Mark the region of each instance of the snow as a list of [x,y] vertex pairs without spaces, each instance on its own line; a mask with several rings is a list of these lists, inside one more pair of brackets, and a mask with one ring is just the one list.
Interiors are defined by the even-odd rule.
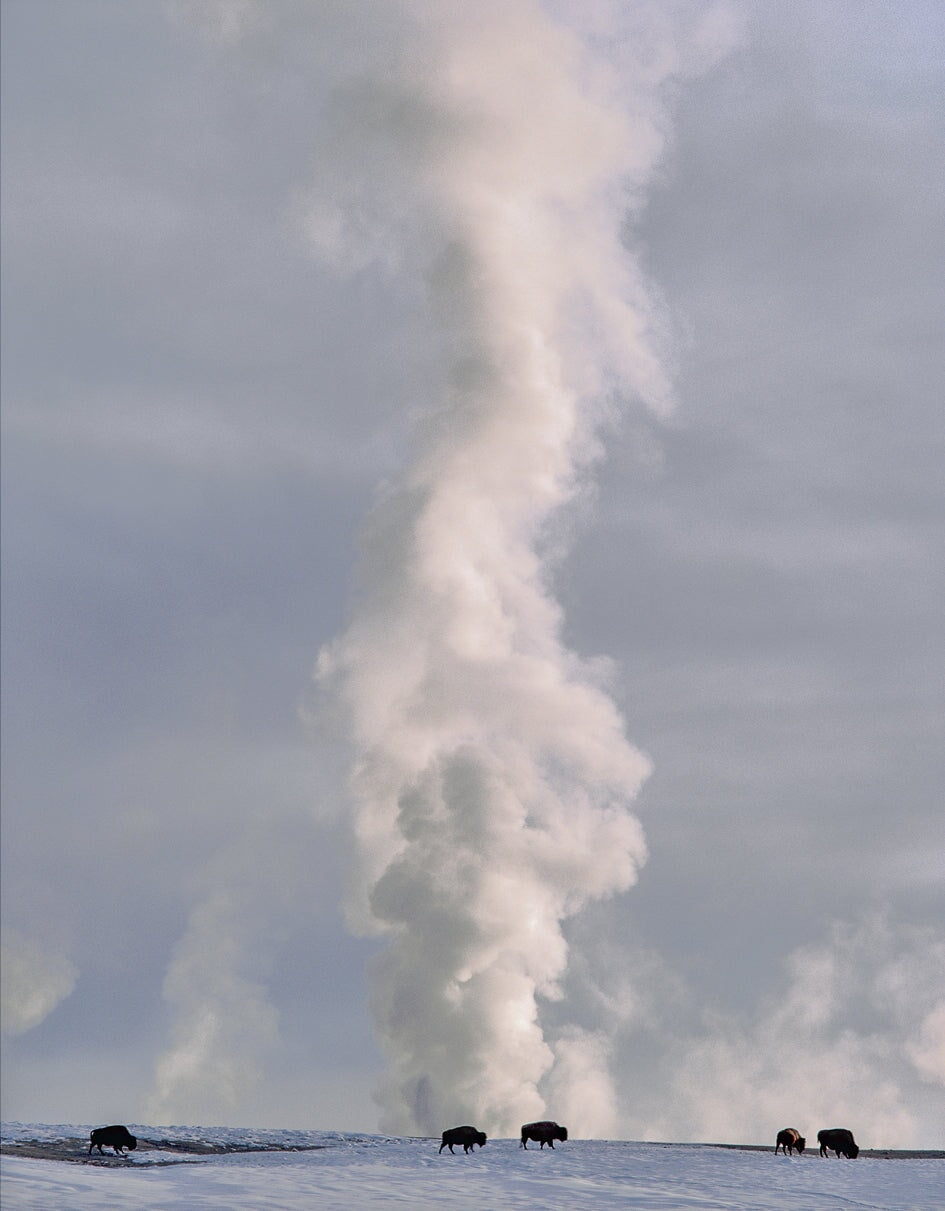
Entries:
[[[747,1211],[870,1211],[928,1211],[945,1208],[945,1163],[941,1157],[894,1159],[862,1156],[855,1161],[820,1158],[815,1149],[801,1157],[774,1156],[774,1150],[752,1151],[717,1146],[572,1140],[551,1149],[522,1150],[517,1140],[491,1140],[482,1151],[438,1154],[439,1141],[317,1132],[129,1126],[141,1143],[127,1158],[86,1156],[89,1127],[5,1124],[0,1187],[3,1211],[81,1211],[116,1207],[124,1211],[204,1210],[249,1211],[355,1211],[379,1207],[430,1208],[445,1211],[605,1211],[609,1208]],[[48,1151],[65,1159],[38,1159],[10,1154],[19,1148]]]

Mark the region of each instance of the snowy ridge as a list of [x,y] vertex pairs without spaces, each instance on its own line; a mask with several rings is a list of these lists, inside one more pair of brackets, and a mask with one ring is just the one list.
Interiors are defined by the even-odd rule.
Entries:
[[184,1207],[191,1211],[295,1211],[314,1206],[335,1211],[381,1207],[436,1208],[445,1211],[599,1211],[631,1205],[639,1211],[682,1209],[742,1211],[809,1211],[852,1207],[874,1211],[940,1211],[945,1205],[945,1152],[900,1157],[895,1163],[864,1151],[856,1162],[820,1158],[815,1147],[803,1156],[775,1156],[772,1147],[572,1140],[551,1149],[522,1151],[516,1139],[496,1139],[469,1154],[438,1153],[438,1140],[320,1131],[128,1125],[140,1145],[129,1157],[87,1155],[89,1125],[4,1123],[2,1127],[2,1204],[4,1211],[49,1211],[53,1206],[78,1211],[117,1206],[126,1211],[161,1211]]

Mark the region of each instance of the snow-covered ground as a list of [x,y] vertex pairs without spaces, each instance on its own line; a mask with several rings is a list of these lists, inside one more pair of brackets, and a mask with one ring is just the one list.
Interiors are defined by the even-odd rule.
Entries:
[[[823,1209],[902,1211],[945,1209],[945,1160],[938,1158],[889,1159],[862,1156],[856,1161],[820,1158],[815,1149],[800,1158],[711,1146],[571,1140],[551,1150],[522,1150],[516,1140],[491,1140],[482,1151],[437,1154],[438,1141],[316,1132],[128,1126],[140,1139],[139,1149],[127,1158],[86,1156],[88,1127],[5,1124],[0,1195],[3,1211],[81,1211],[85,1209],[259,1211],[357,1211],[378,1207],[435,1208],[445,1211],[604,1210],[623,1206],[646,1211],[693,1208],[732,1211],[819,1211]],[[63,1157],[49,1160],[14,1154],[19,1149]],[[230,1151],[209,1153],[209,1146]]]

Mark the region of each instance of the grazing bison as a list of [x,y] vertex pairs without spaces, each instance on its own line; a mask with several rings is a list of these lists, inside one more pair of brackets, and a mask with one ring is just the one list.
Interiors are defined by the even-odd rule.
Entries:
[[564,1141],[568,1140],[568,1133],[566,1128],[552,1121],[540,1121],[523,1125],[521,1129],[521,1146],[527,1149],[527,1139],[540,1143],[542,1150],[546,1142],[554,1150],[554,1140]]
[[482,1148],[488,1140],[486,1134],[468,1125],[464,1125],[445,1130],[442,1134],[442,1141],[439,1151],[440,1152],[447,1146],[452,1154],[454,1144],[463,1145],[464,1153],[468,1153],[475,1144]]
[[92,1130],[90,1138],[89,1155],[91,1155],[94,1147],[98,1147],[99,1153],[104,1155],[103,1145],[112,1147],[117,1154],[124,1155],[122,1148],[133,1150],[137,1148],[137,1140],[124,1125],[112,1125]]
[[858,1155],[859,1149],[851,1132],[847,1129],[825,1129],[818,1131],[817,1137],[820,1144],[820,1156],[829,1156],[829,1150],[833,1150],[837,1157],[844,1156],[850,1159],[855,1159]]
[[779,1150],[783,1150],[785,1154],[790,1155],[795,1151],[802,1155],[806,1145],[806,1141],[795,1128],[786,1128],[779,1131],[776,1138],[776,1155]]

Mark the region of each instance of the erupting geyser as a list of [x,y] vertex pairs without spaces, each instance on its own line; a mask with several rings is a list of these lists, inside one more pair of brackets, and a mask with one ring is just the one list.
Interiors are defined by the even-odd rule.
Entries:
[[470,1121],[501,1135],[545,1114],[543,1080],[553,1080],[557,1113],[566,1118],[571,1083],[586,1109],[581,1133],[607,1133],[613,1102],[601,1039],[573,1028],[555,1038],[542,1031],[541,1001],[557,998],[569,958],[561,924],[589,901],[628,889],[645,854],[642,832],[629,807],[649,764],[626,740],[622,720],[594,668],[564,647],[546,559],[550,525],[593,457],[603,398],[622,390],[661,407],[666,386],[647,340],[646,297],[619,237],[629,190],[650,168],[660,142],[645,115],[629,116],[607,71],[580,42],[531,4],[408,6],[417,23],[341,91],[326,146],[349,149],[324,166],[308,224],[319,253],[342,266],[381,260],[422,285],[429,309],[430,341],[441,371],[417,406],[412,459],[375,507],[365,544],[363,586],[350,626],[319,658],[319,680],[348,725],[356,756],[352,779],[357,869],[350,913],[356,927],[390,935],[374,974],[373,1013],[390,1066],[381,1098],[384,1130],[436,1134],[446,1123]]

